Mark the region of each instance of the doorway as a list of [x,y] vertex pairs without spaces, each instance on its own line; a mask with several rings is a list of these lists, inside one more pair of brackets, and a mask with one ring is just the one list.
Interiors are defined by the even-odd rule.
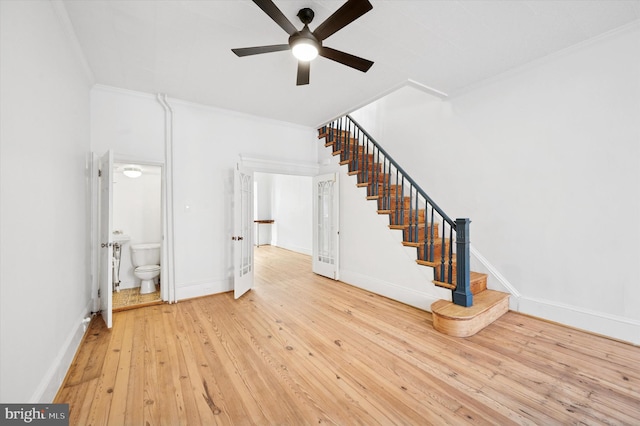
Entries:
[[162,302],[160,291],[162,280],[161,275],[153,279],[156,291],[141,292],[141,279],[134,274],[135,266],[132,256],[132,249],[142,244],[157,244],[160,250],[162,242],[162,167],[157,165],[123,162],[115,162],[112,175],[113,183],[113,219],[112,223],[114,247],[113,284],[113,312]]
[[[254,238],[256,249],[259,250],[261,245],[272,245],[292,251],[309,255],[312,255],[313,224],[312,215],[312,177],[307,176],[254,172],[254,220],[264,222],[254,224]],[[263,223],[267,220],[273,220],[273,223]]]

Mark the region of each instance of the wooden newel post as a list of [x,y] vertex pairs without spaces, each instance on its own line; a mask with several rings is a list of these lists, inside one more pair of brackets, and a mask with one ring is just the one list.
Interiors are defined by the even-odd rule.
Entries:
[[453,303],[460,306],[469,307],[473,305],[473,296],[470,287],[470,250],[469,225],[471,221],[467,218],[459,219],[456,219],[456,282],[457,284],[455,290],[453,290]]

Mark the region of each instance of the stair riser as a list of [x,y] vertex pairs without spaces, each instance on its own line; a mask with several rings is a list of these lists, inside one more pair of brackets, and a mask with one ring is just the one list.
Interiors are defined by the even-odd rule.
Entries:
[[365,163],[361,161],[358,162],[358,166],[356,168],[356,162],[352,161],[349,165],[349,172],[357,171],[361,172],[365,170],[371,173],[375,171],[382,175],[382,167],[380,163],[373,163],[371,162]]
[[[405,242],[412,242],[424,243],[424,241],[431,238],[432,226],[430,225],[426,227],[426,231],[425,230],[424,222],[418,226],[418,230],[417,241],[415,238],[411,241],[411,239],[415,234],[415,226],[411,225],[407,228],[403,230],[403,239]],[[437,241],[441,242],[438,232],[438,224],[433,227],[433,232],[434,246],[439,243]],[[427,234],[425,237],[425,231]]]
[[378,209],[383,210],[396,210],[396,206],[402,210],[409,210],[411,203],[411,199],[408,197],[397,197],[393,195],[385,198],[380,198],[378,201]]
[[332,147],[333,155],[337,155],[340,154],[342,160],[353,159],[356,155],[361,156],[365,155],[364,147],[357,145],[349,145],[343,144],[339,146],[335,143]]
[[435,329],[445,334],[456,337],[468,337],[475,334],[493,322],[509,310],[509,298],[508,294],[488,290],[482,292],[474,297],[474,306],[471,308],[465,308],[454,305],[450,302],[442,300],[434,302],[431,306],[433,325]]
[[[487,289],[487,276],[483,274],[475,279],[472,275],[470,282],[470,289],[472,294],[477,294]],[[449,274],[448,265],[445,260],[445,270],[443,275],[441,271],[441,266],[434,267],[434,280],[436,281],[449,282]],[[457,281],[456,276],[456,267],[457,265],[454,259],[452,263],[451,272],[452,270],[452,278],[451,282],[455,285]]]
[[342,137],[352,137],[351,133],[349,131],[343,130],[339,131],[336,129],[325,128],[324,131],[321,129],[318,130],[319,134],[319,137],[326,137],[326,138],[328,142],[332,134],[334,139]]
[[366,173],[358,173],[357,178],[358,183],[366,183],[370,184],[381,183],[389,183],[390,176],[382,173],[373,173],[370,172]]
[[334,149],[342,149],[346,151],[350,151],[353,152],[357,151],[361,152],[365,152],[365,147],[359,143],[357,139],[343,139],[339,138],[332,141]]
[[415,210],[401,210],[397,211],[393,210],[390,216],[390,225],[407,225],[415,223],[425,223],[425,211],[426,210],[422,209],[417,212],[417,216]]
[[[440,240],[434,241],[433,252],[433,262],[441,262],[443,252],[442,251],[443,247],[441,238]],[[418,254],[418,259],[423,260],[432,261],[425,255],[430,253],[425,251],[424,244],[422,244],[417,248]],[[444,246],[444,251],[445,261],[447,260],[449,253],[449,241]]]
[[364,164],[371,165],[376,163],[374,159],[372,154],[358,153],[357,156],[353,150],[350,156],[344,160],[350,160],[349,167],[355,170],[356,162],[358,166],[363,166]]
[[392,196],[395,198],[396,193],[402,192],[401,191],[401,186],[397,185],[379,185],[377,194],[375,195],[384,196]]

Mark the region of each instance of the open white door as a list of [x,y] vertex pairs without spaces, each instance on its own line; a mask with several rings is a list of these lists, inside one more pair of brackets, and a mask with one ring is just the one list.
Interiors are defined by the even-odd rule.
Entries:
[[237,299],[253,287],[254,272],[253,233],[253,173],[245,170],[238,165],[235,170],[234,187],[234,204],[233,208],[234,224],[234,235],[232,235],[234,256],[234,297]]
[[314,273],[319,274],[337,280],[339,267],[339,186],[338,173],[315,176],[313,182],[313,254],[312,269]]
[[112,227],[113,193],[112,175],[113,165],[113,152],[109,151],[100,158],[99,175],[100,194],[99,221],[100,227],[99,242],[100,246],[99,257],[99,293],[101,314],[107,327],[112,328],[112,271],[113,254]]

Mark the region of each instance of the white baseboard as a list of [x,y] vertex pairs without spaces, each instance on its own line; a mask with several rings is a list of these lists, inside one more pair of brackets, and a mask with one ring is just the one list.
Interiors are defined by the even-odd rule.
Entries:
[[340,269],[340,281],[389,298],[426,311],[430,311],[430,307],[432,303],[440,299],[451,300],[451,291],[434,287],[432,289],[436,294],[427,293],[396,285],[396,284],[365,275],[352,271]]
[[640,321],[608,314],[544,299],[521,296],[519,300],[519,312],[546,319],[580,329],[632,343],[635,345],[640,345]]
[[516,311],[563,324],[580,329],[632,343],[640,346],[640,321],[635,321],[631,319],[599,312],[554,301],[522,295],[478,250],[471,246],[471,254],[474,260],[478,261],[481,267],[473,270],[480,269],[489,275],[489,288],[507,292],[511,294],[510,301],[510,309]]
[[84,335],[86,328],[83,319],[89,317],[94,301],[90,299],[80,315],[77,319],[75,325],[64,342],[61,348],[48,369],[29,402],[32,403],[51,403],[55,397],[66,376],[66,375]]
[[274,246],[291,251],[304,254],[306,255],[313,256],[312,251],[310,248],[295,246],[284,244],[271,244]]
[[228,279],[214,281],[196,282],[177,284],[176,287],[176,301],[199,297],[230,291],[234,290],[232,280]]

